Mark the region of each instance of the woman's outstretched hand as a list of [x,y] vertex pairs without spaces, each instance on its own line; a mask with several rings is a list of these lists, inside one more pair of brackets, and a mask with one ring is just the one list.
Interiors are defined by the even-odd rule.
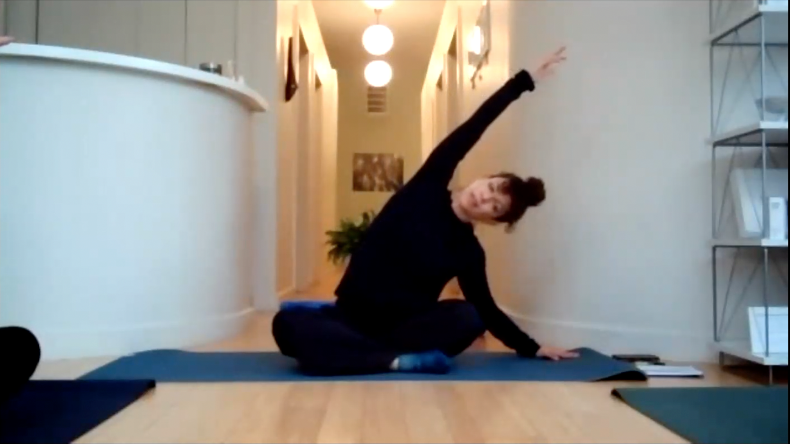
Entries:
[[15,40],[13,37],[7,36],[0,36],[0,47],[1,47],[13,42]]
[[544,58],[537,67],[530,71],[530,73],[535,83],[540,83],[549,77],[554,74],[555,68],[561,63],[568,59],[565,54],[566,47],[563,46],[558,50]]
[[541,348],[537,353],[536,357],[550,359],[556,361],[567,359],[574,359],[580,356],[578,353],[565,350],[560,348],[546,346]]

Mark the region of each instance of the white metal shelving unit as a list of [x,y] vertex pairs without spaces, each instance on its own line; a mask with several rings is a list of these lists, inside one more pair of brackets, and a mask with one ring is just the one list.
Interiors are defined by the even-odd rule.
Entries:
[[[748,167],[761,170],[763,203],[767,202],[767,178],[769,169],[777,167],[777,151],[786,157],[788,142],[788,129],[787,116],[772,118],[767,110],[768,83],[772,70],[781,71],[775,60],[775,53],[783,51],[786,58],[788,43],[788,2],[778,0],[710,0],[710,33],[709,37],[711,73],[711,135],[707,142],[713,149],[713,237],[711,244],[713,259],[713,280],[714,344],[723,361],[727,355],[769,367],[773,383],[773,367],[789,365],[787,352],[772,352],[769,343],[764,353],[753,353],[750,340],[724,340],[728,322],[728,308],[738,311],[748,289],[741,296],[741,301],[733,302],[735,268],[747,251],[761,253],[761,263],[754,267],[749,283],[762,279],[762,305],[766,307],[765,334],[767,340],[769,327],[768,310],[770,299],[783,299],[787,306],[787,279],[784,271],[784,295],[770,294],[769,276],[772,265],[779,268],[772,255],[788,248],[788,240],[770,240],[767,213],[767,203],[763,205],[762,225],[763,237],[747,238],[723,233],[722,223],[730,176],[735,166],[735,157],[730,161],[724,160],[729,166],[726,171],[724,191],[719,198],[716,194],[719,169],[723,149],[733,150],[731,156],[747,158],[749,149],[755,158]],[[749,103],[757,108],[753,121],[747,120],[723,129],[722,117],[727,86],[733,82],[729,71],[738,60],[746,65],[748,51],[757,51],[755,67],[746,67],[746,86],[736,85],[741,95],[745,89],[759,89],[759,94]],[[729,281],[722,305],[720,300],[719,279],[719,255],[726,250],[734,254],[733,267],[729,272]],[[723,52],[728,57],[721,92],[717,96],[715,56]],[[787,82],[779,73],[779,83],[785,97],[787,96]],[[753,88],[752,74],[758,70],[759,87]]]

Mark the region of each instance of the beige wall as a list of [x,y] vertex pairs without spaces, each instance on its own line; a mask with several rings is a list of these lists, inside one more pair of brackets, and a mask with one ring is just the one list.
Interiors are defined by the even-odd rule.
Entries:
[[367,84],[363,76],[366,60],[333,60],[337,67],[339,91],[339,111],[337,177],[338,218],[358,218],[362,212],[369,210],[379,210],[393,193],[354,192],[352,186],[352,161],[354,153],[391,153],[404,156],[404,180],[409,180],[421,163],[420,144],[420,95],[424,74],[421,70],[410,70],[403,64],[395,64],[393,79],[389,86],[388,111],[387,115],[368,115],[366,111]]
[[[329,220],[335,219],[334,188],[323,188],[322,184],[333,185],[335,172],[331,161],[324,161],[336,157],[337,143],[336,134],[331,128],[335,120],[336,75],[329,61],[312,4],[306,1],[278,0],[278,62],[281,73],[278,102],[277,187],[277,238],[275,243],[277,251],[277,294],[282,296],[307,286],[326,272],[323,247],[317,244]],[[288,37],[294,36],[295,75],[304,74],[302,80],[311,79],[306,85],[303,80],[295,97],[288,103],[284,102],[285,77],[287,62]],[[300,27],[310,54],[309,58],[299,58],[299,33]],[[324,86],[316,93],[312,79],[317,75]],[[314,120],[307,125],[301,116],[311,116]],[[320,171],[320,178],[310,178],[311,171]],[[296,272],[305,268],[309,270],[307,275]],[[304,63],[311,65],[305,70],[301,70]]]
[[[605,352],[653,352],[670,359],[708,360],[714,357],[709,345],[712,340],[710,226],[710,149],[704,142],[710,131],[708,50],[704,43],[708,28],[707,2],[643,1],[567,1],[555,2],[492,2],[493,39],[490,61],[476,90],[467,82],[460,94],[464,118],[520,68],[531,68],[542,54],[568,44],[570,59],[558,75],[510,107],[461,165],[460,183],[504,168],[546,179],[549,197],[541,208],[530,210],[514,234],[506,235],[499,229],[478,230],[489,259],[489,276],[497,302],[540,341],[569,347],[590,346]],[[456,24],[465,36],[474,24],[479,2],[449,2],[423,92],[423,151],[430,125],[430,90],[441,70],[439,62]],[[464,79],[470,74],[463,61]]]
[[326,231],[334,229],[338,220],[337,213],[337,170],[338,154],[337,150],[338,136],[338,84],[336,78],[336,72],[332,71],[331,79],[323,84],[321,88],[322,125],[320,133],[323,144],[318,167],[320,171],[318,183],[319,192],[320,220],[316,240],[317,262],[317,278],[321,280],[334,275],[336,271],[334,266],[325,259],[329,250],[325,236]]

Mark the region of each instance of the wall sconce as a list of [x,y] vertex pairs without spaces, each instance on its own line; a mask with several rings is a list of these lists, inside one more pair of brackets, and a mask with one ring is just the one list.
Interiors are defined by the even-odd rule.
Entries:
[[476,80],[480,79],[480,72],[488,58],[490,52],[491,30],[490,2],[483,0],[483,4],[479,12],[475,26],[469,34],[467,38],[467,49],[468,65],[471,71],[470,79],[472,82],[472,87],[475,88]]

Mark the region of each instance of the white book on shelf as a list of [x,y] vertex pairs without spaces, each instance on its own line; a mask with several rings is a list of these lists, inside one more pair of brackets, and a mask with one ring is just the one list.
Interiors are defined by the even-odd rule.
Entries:
[[784,240],[788,239],[788,216],[787,199],[783,198],[771,197],[769,200],[769,240]]
[[[786,8],[788,7],[788,0],[765,0],[765,5],[767,6],[781,8],[783,7]],[[759,7],[759,3],[758,1],[758,5]]]
[[[763,170],[755,168],[746,169],[742,168],[734,168],[730,175],[731,196],[737,223],[738,233],[741,238],[759,238],[763,236]],[[771,168],[765,171],[766,193],[765,202],[771,197],[788,199],[788,169]]]
[[[760,355],[765,355],[767,351],[773,354],[788,354],[788,307],[768,307],[767,320],[768,324],[766,327],[766,307],[758,306],[760,307],[749,307],[748,311],[750,332],[751,352]],[[767,327],[768,338],[766,341],[766,328]],[[771,349],[767,350],[766,343]]]

